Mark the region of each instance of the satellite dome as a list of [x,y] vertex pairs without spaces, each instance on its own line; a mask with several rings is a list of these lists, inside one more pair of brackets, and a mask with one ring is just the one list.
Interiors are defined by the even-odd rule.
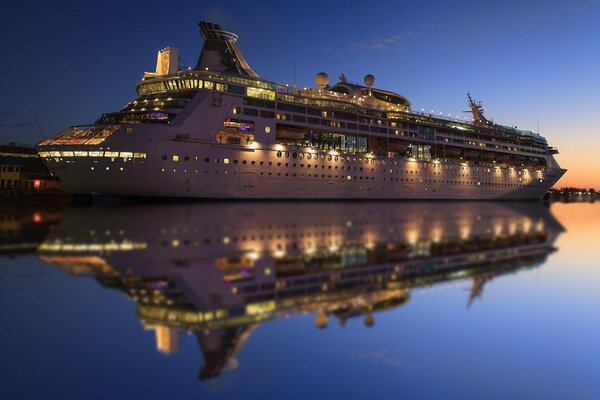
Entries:
[[329,80],[328,75],[324,72],[319,72],[315,77],[315,82],[317,86],[321,89],[325,88],[328,84]]
[[375,79],[374,75],[370,74],[369,74],[364,77],[364,83],[368,86],[370,87],[374,85]]

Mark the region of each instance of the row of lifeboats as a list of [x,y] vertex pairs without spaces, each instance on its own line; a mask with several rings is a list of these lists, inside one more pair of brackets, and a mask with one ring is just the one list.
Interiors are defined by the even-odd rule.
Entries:
[[[444,158],[454,158],[467,160],[502,163],[510,163],[542,167],[546,165],[546,160],[542,157],[532,157],[515,154],[475,149],[446,145],[437,145],[434,152],[432,147],[431,153],[437,157]],[[279,140],[296,142],[302,140],[307,132],[306,128],[287,125],[282,125],[278,124],[276,130],[276,138]],[[387,152],[402,154],[409,151],[410,143],[391,139],[387,144]]]

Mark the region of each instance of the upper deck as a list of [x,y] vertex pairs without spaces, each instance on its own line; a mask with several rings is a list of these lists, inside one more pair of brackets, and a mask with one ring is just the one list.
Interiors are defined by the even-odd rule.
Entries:
[[[547,140],[539,134],[493,123],[482,126],[466,120],[412,110],[408,99],[400,95],[379,89],[373,89],[369,95],[369,87],[340,82],[328,89],[307,88],[299,88],[270,81],[264,79],[212,71],[184,70],[172,74],[146,77],[137,85],[136,90],[139,97],[167,94],[175,95],[188,91],[213,90],[266,100],[311,106],[326,110],[349,112],[361,116],[366,116],[390,120],[412,122],[468,132],[477,132],[501,139],[535,143],[546,146]],[[153,110],[152,99],[140,104],[138,98],[134,103],[141,105],[131,111]],[[350,85],[356,87],[352,93],[341,93],[337,88]],[[386,95],[395,100],[403,98],[404,102],[385,101]]]

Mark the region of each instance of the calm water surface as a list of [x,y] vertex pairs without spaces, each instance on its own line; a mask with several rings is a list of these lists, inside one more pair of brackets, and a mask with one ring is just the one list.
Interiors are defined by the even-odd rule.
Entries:
[[277,203],[273,202],[90,206],[54,208],[7,207],[0,208],[0,399],[180,399],[433,398],[487,398],[600,399],[600,204],[486,203]]

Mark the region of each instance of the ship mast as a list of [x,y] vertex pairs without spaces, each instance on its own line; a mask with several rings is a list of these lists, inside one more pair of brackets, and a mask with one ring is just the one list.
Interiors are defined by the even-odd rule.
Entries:
[[473,123],[476,125],[489,125],[490,122],[484,117],[484,110],[482,105],[480,101],[474,101],[469,92],[468,94],[467,92],[468,104],[471,110],[466,112],[471,112],[473,116]]

